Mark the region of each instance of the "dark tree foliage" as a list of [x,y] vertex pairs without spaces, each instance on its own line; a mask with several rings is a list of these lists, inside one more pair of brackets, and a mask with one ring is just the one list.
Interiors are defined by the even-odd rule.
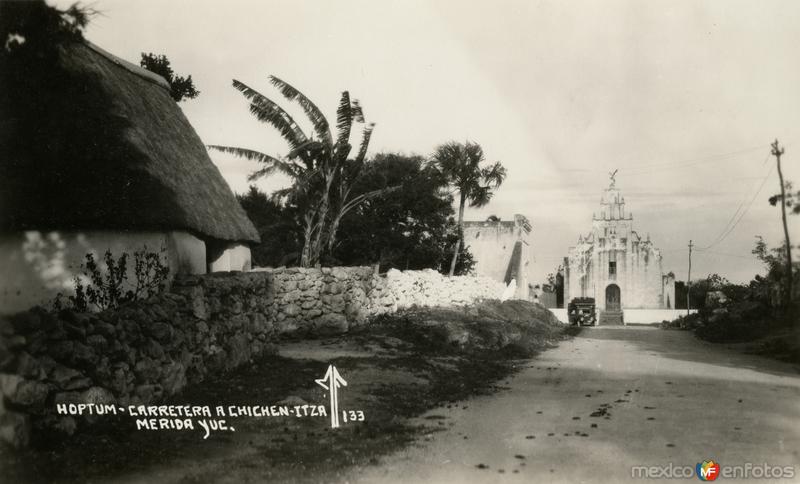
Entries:
[[559,264],[555,271],[550,273],[546,277],[547,285],[549,289],[556,293],[556,302],[558,308],[563,307],[564,291],[564,283],[563,285],[564,277],[564,270],[563,265]]
[[0,2],[0,29],[1,55],[15,54],[21,51],[27,54],[40,58],[55,55],[55,48],[59,43],[67,41],[74,41],[82,39],[82,32],[94,11],[76,3],[64,11],[46,4],[44,0],[31,0],[29,1],[10,1]]
[[687,293],[690,293],[691,299],[691,309],[703,310],[706,306],[706,300],[709,293],[713,291],[720,291],[727,297],[733,300],[743,300],[749,296],[746,295],[747,289],[746,285],[732,283],[725,278],[717,274],[709,274],[703,279],[692,280],[689,288],[684,281],[675,281],[675,309],[687,309]]
[[[735,284],[716,274],[712,274],[704,279],[692,281],[690,290],[691,300],[691,308],[699,311],[695,314],[679,318],[673,325],[677,327],[691,329],[703,339],[720,342],[724,341],[739,342],[763,338],[777,331],[779,335],[787,327],[796,327],[800,320],[797,316],[800,312],[800,307],[795,303],[785,302],[785,285],[787,280],[784,262],[786,247],[785,243],[779,248],[769,248],[762,238],[757,236],[756,244],[752,252],[765,266],[767,272],[766,276],[757,275],[747,284]],[[676,280],[676,309],[686,308],[687,287],[685,283]],[[792,276],[796,284],[800,282],[800,265],[795,265]],[[725,297],[708,297],[713,292],[722,292]],[[796,290],[794,295],[795,301],[798,295]],[[782,336],[780,341],[784,341],[786,336]]]
[[[371,265],[379,262],[382,271],[394,268],[403,270],[433,268],[441,271],[443,267],[448,269],[450,250],[457,238],[452,196],[445,192],[446,181],[439,171],[426,163],[422,157],[388,153],[376,155],[359,180],[356,190],[360,192],[369,192],[391,186],[401,186],[398,190],[368,200],[344,217],[341,223],[340,238],[334,249],[332,262],[348,265]],[[455,273],[461,274],[469,272],[475,264],[468,250],[459,260]]]
[[[675,286],[676,297],[675,305],[676,309],[686,309],[687,301],[687,291],[691,296],[691,309],[706,310],[706,298],[710,291],[721,291],[726,297],[735,302],[750,301],[755,302],[763,306],[765,313],[778,309],[783,305],[781,300],[786,277],[784,261],[786,248],[785,244],[778,248],[769,248],[761,236],[757,236],[755,246],[752,252],[764,265],[766,272],[765,276],[757,275],[747,284],[734,284],[718,274],[710,274],[706,278],[693,280],[689,289],[684,281],[676,281]],[[796,280],[800,279],[800,269],[796,265],[793,276]]]
[[262,267],[276,267],[292,265],[297,265],[302,247],[302,232],[298,208],[290,205],[284,206],[269,197],[255,187],[251,185],[247,194],[237,196],[240,203],[260,234],[261,242],[257,245],[251,247],[251,252],[254,265]]
[[[448,274],[448,270],[452,261],[452,255],[451,250],[458,238],[457,233],[457,226],[454,218],[451,222],[451,232],[448,233],[445,244],[441,248],[442,254],[437,270],[443,274]],[[458,257],[455,266],[454,275],[465,275],[473,273],[476,262],[469,250],[469,244],[459,251]]]
[[177,102],[187,99],[194,99],[201,93],[194,86],[191,75],[184,77],[176,75],[171,67],[169,59],[164,55],[156,55],[152,53],[142,53],[141,56],[140,66],[161,76],[167,81],[171,89],[171,97]]
[[[131,176],[129,171],[109,162],[129,155],[122,153],[120,140],[130,131],[128,119],[118,118],[110,121],[98,108],[112,103],[97,77],[65,68],[61,55],[81,41],[83,28],[92,12],[76,5],[66,10],[60,10],[49,6],[42,1],[20,2],[0,2],[0,86],[0,145],[2,152],[0,159],[0,230],[70,228],[71,221],[64,219],[52,200],[68,200],[71,205],[69,212],[74,214],[91,213],[108,221],[104,205],[96,202],[98,195],[87,195],[85,186],[92,186],[98,194],[107,193],[108,186],[125,186],[121,180]],[[12,211],[7,209],[16,200],[26,199],[31,191],[38,194],[58,194],[40,203],[32,203]],[[45,222],[26,226],[20,225],[19,220],[34,220]],[[80,118],[81,124],[69,121]]]
[[784,196],[780,194],[776,194],[767,199],[772,206],[776,206],[780,201],[784,202],[789,212],[796,215],[800,214],[800,190],[794,191],[793,193],[793,186],[792,182],[787,180],[784,184],[785,191],[785,200],[783,200]]
[[[767,272],[765,277],[757,276],[751,283],[751,288],[762,298],[772,306],[788,306],[788,301],[784,301],[787,281],[789,277],[788,270],[784,262],[786,257],[787,247],[785,241],[779,248],[769,248],[761,236],[756,236],[756,244],[752,252],[764,265]],[[791,276],[794,280],[800,282],[800,266],[794,263]],[[798,297],[797,285],[795,286],[791,298],[796,301]],[[792,246],[794,251],[798,246]]]

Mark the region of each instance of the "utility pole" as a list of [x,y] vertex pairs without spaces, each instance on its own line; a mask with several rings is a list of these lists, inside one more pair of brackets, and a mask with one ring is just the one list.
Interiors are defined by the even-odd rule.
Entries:
[[688,265],[687,288],[687,317],[690,313],[690,300],[691,278],[691,260],[693,245],[691,238],[688,247],[689,250],[688,255]]
[[786,208],[785,189],[781,166],[781,155],[784,154],[784,148],[779,146],[777,138],[771,145],[772,150],[771,154],[776,157],[778,171],[780,184],[782,220],[785,238],[786,250],[786,266],[787,280],[785,290],[785,295],[784,306],[788,307],[791,302],[793,280],[791,252],[791,247],[787,223],[786,212]]

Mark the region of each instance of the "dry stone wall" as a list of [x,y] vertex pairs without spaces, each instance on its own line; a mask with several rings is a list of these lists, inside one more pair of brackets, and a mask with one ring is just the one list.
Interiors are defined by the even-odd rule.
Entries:
[[393,270],[377,276],[370,267],[347,268],[282,269],[176,277],[170,290],[149,300],[133,303],[117,310],[98,313],[78,313],[68,310],[55,314],[39,307],[0,320],[0,440],[19,447],[27,445],[31,429],[48,428],[72,433],[81,422],[71,417],[54,414],[58,403],[145,404],[156,402],[179,392],[184,386],[201,382],[206,376],[228,371],[276,349],[276,343],[281,336],[312,337],[343,333],[367,323],[369,316],[415,305],[426,306],[466,305],[480,298],[498,298],[505,287],[501,283],[482,277],[447,278],[432,270],[402,272]]

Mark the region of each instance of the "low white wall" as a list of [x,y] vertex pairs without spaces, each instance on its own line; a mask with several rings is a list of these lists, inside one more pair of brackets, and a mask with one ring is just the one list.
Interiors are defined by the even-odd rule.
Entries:
[[[670,321],[677,319],[678,317],[686,315],[686,310],[664,309],[624,309],[624,322],[627,324],[642,324],[659,323],[665,320]],[[568,324],[567,308],[547,308],[563,323]],[[693,315],[698,310],[690,310]]]
[[48,305],[59,292],[67,296],[74,294],[74,278],[82,273],[81,268],[87,253],[93,253],[96,261],[101,261],[106,250],[110,250],[116,260],[124,251],[129,254],[129,271],[133,271],[133,253],[146,247],[148,251],[159,252],[164,246],[171,276],[177,273],[205,273],[205,245],[203,241],[186,232],[123,232],[101,231],[71,232],[49,232],[30,231],[0,235],[0,314],[16,313],[36,305]]
[[568,324],[568,320],[567,309],[565,308],[548,308],[548,310],[552,312],[560,322],[567,324]]
[[[626,324],[632,323],[639,324],[660,323],[665,320],[670,321],[674,320],[681,316],[685,316],[688,312],[684,309],[624,309],[624,320]],[[696,313],[698,310],[690,310],[691,313]]]
[[204,242],[191,234],[184,232],[172,232],[167,234],[166,233],[168,258],[170,258],[170,267],[172,274],[206,274],[206,246]]
[[251,252],[249,246],[242,244],[234,244],[227,250],[230,254],[230,271],[248,271],[252,269],[251,256]]
[[236,243],[232,243],[219,252],[219,255],[208,263],[208,272],[248,271],[251,270],[251,252],[249,247],[243,244]]

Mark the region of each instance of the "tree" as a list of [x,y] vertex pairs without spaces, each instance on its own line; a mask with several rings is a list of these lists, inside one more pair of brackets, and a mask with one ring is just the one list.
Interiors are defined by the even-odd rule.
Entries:
[[[783,308],[788,307],[789,302],[787,296],[786,288],[789,281],[795,279],[798,271],[796,267],[789,273],[785,264],[787,248],[785,241],[780,247],[770,249],[764,240],[761,236],[756,236],[756,244],[752,252],[764,265],[767,271],[766,278],[757,277],[755,281],[767,291],[771,306],[774,300],[779,299]],[[777,299],[774,294],[780,295]]]
[[[10,102],[26,107],[21,110],[11,110],[16,113],[27,112],[35,129],[42,115],[46,115],[51,103],[45,97],[51,92],[47,89],[62,81],[54,71],[59,68],[59,59],[62,46],[83,41],[83,31],[96,11],[76,3],[65,10],[50,6],[43,0],[29,1],[0,1],[0,104],[0,112],[6,113]],[[40,91],[34,102],[26,98],[23,92],[30,92],[36,97],[36,90]],[[51,82],[39,82],[40,78]]]
[[[398,186],[397,190],[371,198],[344,216],[341,222],[343,235],[335,244],[332,253],[335,263],[350,265],[367,265],[379,263],[382,271],[393,267],[401,270],[450,267],[448,255],[457,233],[455,222],[453,218],[452,196],[443,189],[447,187],[446,181],[439,171],[419,156],[390,153],[381,153],[373,158],[353,188],[354,192],[371,193],[385,187]],[[474,264],[468,251],[462,251],[456,271],[469,271]]]
[[[371,199],[381,196],[385,196],[399,189],[402,180],[395,180],[393,184],[371,187],[359,186],[359,182],[365,171],[365,162],[356,160],[349,160],[343,164],[337,176],[336,190],[332,192],[332,204],[333,210],[327,238],[327,247],[328,253],[332,252],[336,242],[338,231],[342,218],[352,210]],[[365,132],[365,136],[368,143],[369,132]]]
[[[712,291],[723,291],[727,296],[733,286],[725,277],[716,274],[709,274],[704,278],[691,280],[688,285],[685,281],[675,281],[675,309],[686,309],[688,302],[691,301],[692,309],[704,310],[708,293]],[[687,295],[689,296],[687,301]]]
[[[437,267],[440,273],[447,274],[451,264],[451,259],[450,250],[455,244],[459,234],[455,220],[451,220],[452,224],[452,230],[447,235],[445,244],[441,248],[442,252],[442,256]],[[469,246],[464,246],[459,252],[458,258],[453,273],[455,275],[465,275],[473,273],[476,262],[473,256],[469,250]]]
[[769,198],[769,202],[772,206],[776,206],[779,201],[785,200],[785,207],[791,210],[791,213],[795,215],[800,215],[800,190],[793,192],[793,183],[787,179],[784,183],[784,194],[779,193],[774,195]]
[[298,263],[302,246],[302,234],[297,207],[289,205],[283,205],[251,185],[248,192],[243,195],[237,195],[237,199],[260,234],[261,242],[251,248],[252,256],[254,265],[262,267],[279,267]]
[[558,278],[559,275],[563,274],[564,268],[563,270],[563,265],[559,264],[555,271],[548,274],[546,277],[547,284],[554,288],[558,286],[559,283]]
[[191,75],[184,77],[176,75],[171,67],[169,59],[164,55],[156,55],[152,53],[141,53],[140,66],[163,77],[170,86],[170,93],[172,98],[177,102],[187,99],[194,99],[201,93],[195,88]]
[[468,141],[464,144],[456,142],[449,142],[438,147],[433,156],[433,161],[444,176],[450,186],[459,193],[458,236],[454,246],[449,275],[454,274],[459,253],[463,240],[463,219],[466,202],[472,207],[482,207],[489,203],[493,195],[493,191],[501,185],[506,175],[506,169],[498,162],[482,167],[485,157],[480,145]]
[[76,3],[65,10],[50,6],[43,0],[0,2],[0,53],[5,54],[14,52],[20,49],[35,53],[40,57],[53,53],[53,48],[63,41],[75,41],[83,39],[83,31],[91,18],[96,12],[92,9]]
[[[288,101],[298,103],[311,122],[315,135],[309,137],[286,111],[267,97],[238,80],[233,80],[233,85],[250,102],[249,111],[259,120],[276,128],[287,142],[290,150],[282,159],[255,150],[237,147],[214,145],[208,147],[261,163],[262,167],[251,174],[249,180],[253,180],[279,172],[289,176],[294,181],[291,187],[277,191],[273,195],[277,198],[287,200],[302,211],[303,243],[300,261],[300,266],[307,267],[318,264],[324,249],[331,245],[325,243],[334,238],[342,215],[367,199],[378,194],[357,194],[350,187],[363,169],[374,124],[366,124],[361,106],[356,100],[351,100],[347,90],[342,93],[337,111],[336,123],[337,135],[334,141],[328,121],[316,105],[298,90],[275,76],[270,76],[270,81]],[[350,137],[354,123],[364,124],[360,146],[354,159],[349,158],[351,150]]]

